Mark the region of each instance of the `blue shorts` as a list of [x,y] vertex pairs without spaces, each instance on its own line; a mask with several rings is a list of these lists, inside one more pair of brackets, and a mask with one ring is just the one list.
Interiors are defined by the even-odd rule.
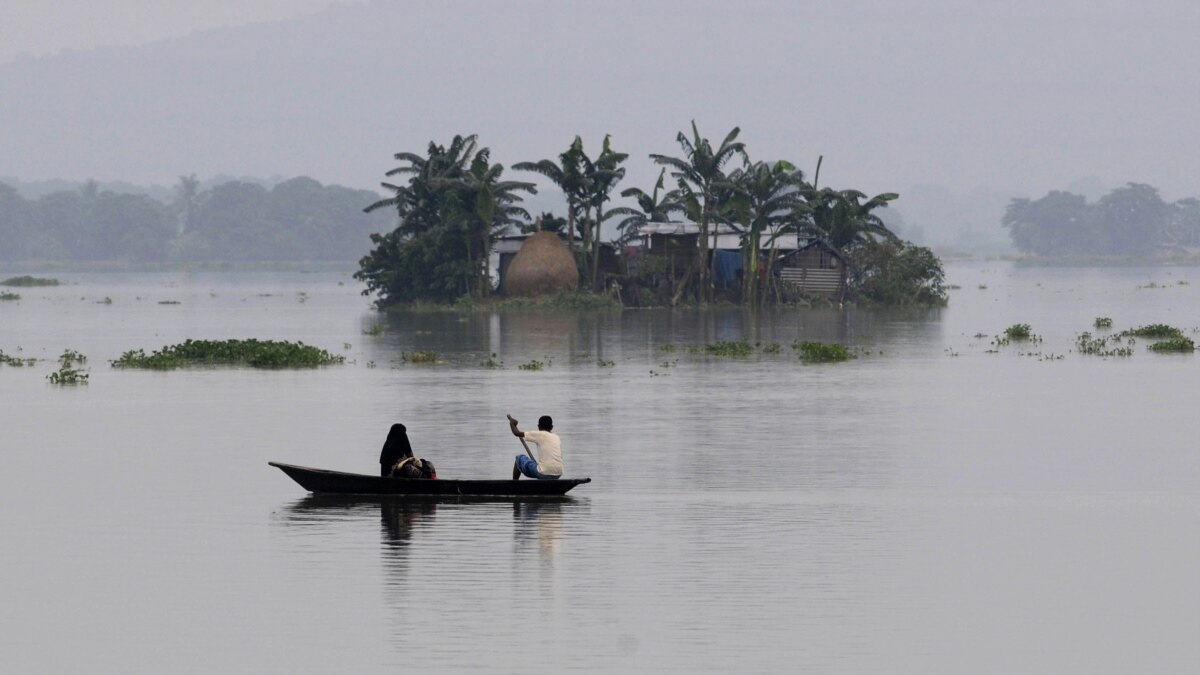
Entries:
[[542,474],[537,469],[537,463],[526,455],[516,455],[516,463],[521,473],[529,478],[550,480],[560,478],[560,476]]

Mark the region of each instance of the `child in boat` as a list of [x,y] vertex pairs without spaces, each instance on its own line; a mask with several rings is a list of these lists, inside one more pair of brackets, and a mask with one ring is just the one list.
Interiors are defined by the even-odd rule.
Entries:
[[528,477],[536,479],[559,479],[563,473],[563,463],[560,437],[552,432],[553,422],[551,416],[543,416],[538,419],[538,431],[521,432],[518,428],[518,421],[511,416],[508,416],[511,431],[515,436],[535,443],[538,449],[536,462],[531,456],[516,455],[512,476],[515,481],[523,474]]
[[381,477],[427,478],[431,479],[436,478],[436,471],[432,463],[426,460],[415,457],[407,435],[405,425],[396,423],[392,425],[380,455]]

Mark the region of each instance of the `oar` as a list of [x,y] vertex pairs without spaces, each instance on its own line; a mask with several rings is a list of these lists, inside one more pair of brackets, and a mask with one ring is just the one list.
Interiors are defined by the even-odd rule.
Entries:
[[[523,436],[518,436],[518,438],[524,448],[525,451],[530,458],[536,462],[537,460],[532,453],[529,448]],[[508,414],[507,416],[511,426],[515,421],[511,415],[511,414]]]

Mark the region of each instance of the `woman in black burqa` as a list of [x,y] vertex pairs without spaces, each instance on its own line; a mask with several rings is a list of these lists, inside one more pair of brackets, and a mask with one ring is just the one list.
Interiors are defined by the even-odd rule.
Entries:
[[381,477],[392,477],[437,479],[436,470],[432,463],[424,459],[415,458],[411,445],[407,436],[405,425],[397,423],[392,425],[380,454]]
[[392,425],[382,449],[379,461],[381,466],[381,476],[385,477],[390,476],[393,468],[397,461],[414,456],[410,442],[407,436],[405,425],[397,423]]

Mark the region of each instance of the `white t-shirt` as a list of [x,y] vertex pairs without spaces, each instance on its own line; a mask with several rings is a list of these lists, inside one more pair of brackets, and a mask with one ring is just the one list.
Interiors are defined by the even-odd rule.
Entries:
[[538,460],[537,469],[539,473],[546,475],[559,476],[563,475],[563,464],[560,438],[554,432],[538,430],[523,432],[525,439],[536,444]]

